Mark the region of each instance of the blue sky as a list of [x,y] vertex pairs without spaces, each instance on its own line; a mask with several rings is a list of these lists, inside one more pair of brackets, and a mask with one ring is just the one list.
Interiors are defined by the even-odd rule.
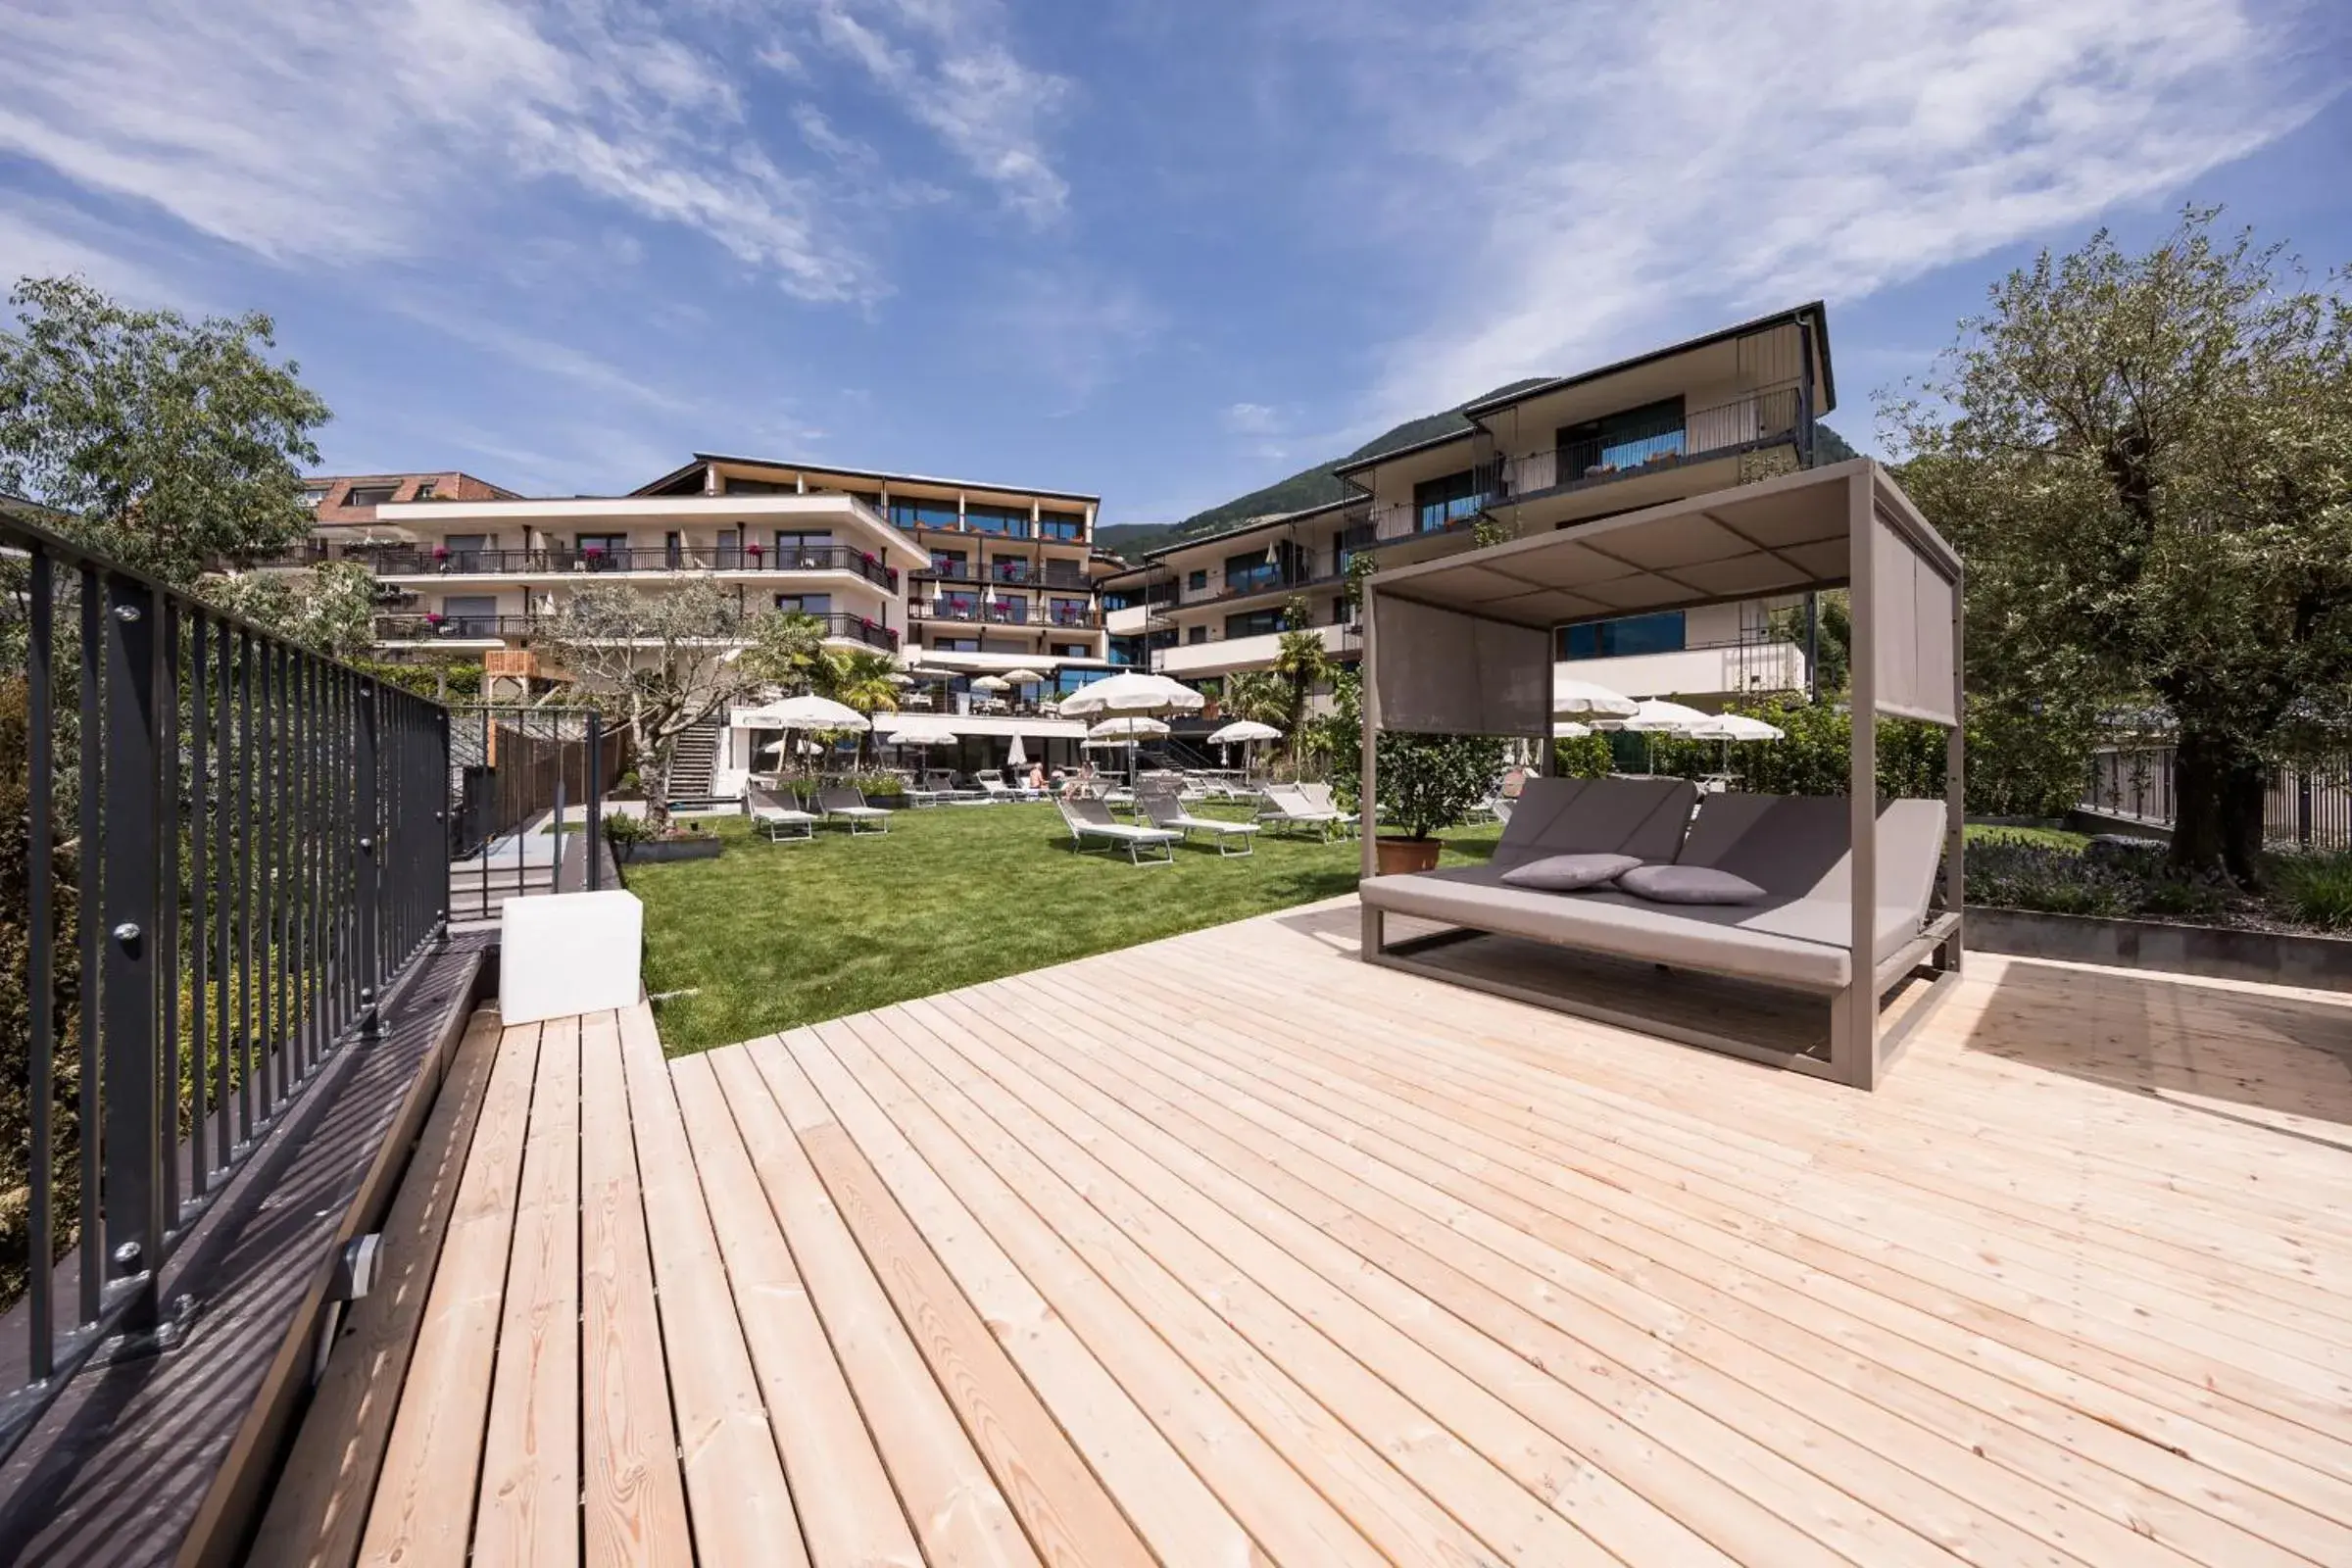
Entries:
[[338,416],[321,438],[330,470],[461,467],[536,494],[624,490],[706,449],[1099,491],[1107,522],[1172,520],[1518,375],[1563,372],[1786,304],[1827,297],[1844,405],[1832,422],[1868,446],[1871,391],[1921,371],[2000,270],[2104,222],[2144,242],[2186,201],[2217,202],[2321,266],[2352,262],[2352,20],[2338,0],[1657,0],[1641,7],[1530,0],[686,0],[525,6],[502,0],[14,0],[0,11],[0,274],[78,270],[125,298],[202,312],[262,308]]

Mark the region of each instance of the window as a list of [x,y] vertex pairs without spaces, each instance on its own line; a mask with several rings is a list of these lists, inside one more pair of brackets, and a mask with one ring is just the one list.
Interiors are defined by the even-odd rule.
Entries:
[[1134,591],[1125,589],[1105,590],[1101,597],[1104,611],[1115,611],[1133,608],[1142,602]]
[[1680,396],[1560,429],[1557,433],[1558,450],[1557,472],[1562,482],[1600,476],[1678,457],[1686,448],[1684,402]]
[[1037,528],[1041,536],[1050,539],[1076,541],[1084,538],[1085,522],[1083,514],[1074,514],[1041,512]]
[[1580,624],[1563,628],[1559,637],[1559,657],[1563,662],[1682,651],[1686,645],[1685,614],[1680,611]]
[[825,594],[779,594],[774,596],[775,608],[780,611],[793,612],[821,616],[831,614],[830,595]]
[[1088,606],[1086,600],[1055,598],[1051,601],[1051,612],[1053,620],[1058,625],[1082,625],[1088,621]]
[[1014,595],[1010,596],[999,596],[990,613],[989,618],[1000,623],[1024,624],[1030,619],[1031,603],[1026,597]]
[[576,548],[581,558],[594,564],[591,569],[627,569],[628,536],[624,533],[582,533],[576,536]]
[[1208,627],[1204,625],[1197,625],[1188,629],[1186,636],[1186,643],[1193,645],[1204,644],[1208,639]]
[[1224,578],[1228,592],[1243,593],[1259,591],[1281,585],[1281,571],[1278,564],[1268,559],[1266,552],[1256,551],[1226,558],[1224,565]]
[[438,629],[441,635],[467,637],[484,637],[497,635],[497,601],[495,596],[445,596],[441,602],[442,620]]
[[819,569],[833,564],[832,550],[835,541],[829,531],[797,531],[777,530],[774,535],[774,564],[781,569],[796,565],[808,569]]
[[412,499],[416,501],[424,501],[434,499],[436,492],[436,481],[432,479],[425,479],[418,482]]
[[990,564],[991,575],[996,581],[1010,582],[1024,582],[1031,578],[1031,565],[1025,559],[999,554],[991,557]]
[[729,477],[724,480],[723,493],[730,495],[758,495],[794,493],[795,486],[780,482]]
[[354,485],[348,492],[344,504],[353,507],[372,507],[391,503],[398,490],[398,485]]
[[1228,638],[1246,637],[1270,634],[1284,630],[1282,612],[1279,607],[1227,615],[1225,634]]
[[980,602],[976,595],[967,592],[950,591],[937,594],[933,602],[934,614],[945,618],[963,619],[977,618]]
[[1178,636],[1174,628],[1155,630],[1149,634],[1148,645],[1152,650],[1160,650],[1177,646]]
[[1054,657],[1070,658],[1082,658],[1089,657],[1090,651],[1085,644],[1070,644],[1056,643],[1050,645],[1050,652]]
[[1110,639],[1106,658],[1112,664],[1122,666],[1134,666],[1143,662],[1143,650],[1138,639],[1123,637]]
[[964,520],[972,530],[984,533],[1027,537],[1030,532],[1030,517],[1027,510],[975,504],[967,504],[964,510]]
[[1207,584],[1207,569],[1198,568],[1188,572],[1186,587],[1188,592],[1205,591]]
[[955,504],[951,501],[916,499],[894,499],[889,505],[888,519],[902,529],[926,528],[956,528],[959,520]]
[[1416,525],[1419,531],[1441,530],[1476,514],[1483,507],[1485,495],[1475,469],[1466,469],[1453,474],[1418,483],[1414,487]]
[[961,579],[968,576],[968,556],[965,552],[935,549],[930,554],[933,573],[941,576]]
[[319,485],[307,486],[302,499],[302,505],[314,509],[323,504],[331,491],[331,486]]
[[980,646],[977,638],[935,638],[930,646],[937,651],[959,652],[978,652]]

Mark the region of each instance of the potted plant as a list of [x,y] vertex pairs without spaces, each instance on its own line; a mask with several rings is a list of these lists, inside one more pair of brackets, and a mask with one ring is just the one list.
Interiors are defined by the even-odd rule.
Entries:
[[1376,844],[1376,869],[1382,875],[1429,871],[1436,866],[1442,847],[1436,833],[1460,821],[1471,807],[1484,798],[1494,777],[1499,759],[1497,744],[1486,738],[1384,733],[1379,738],[1378,798],[1390,820],[1402,832],[1378,836]]
[[429,612],[423,616],[429,628],[437,635],[440,631],[444,622],[444,615],[438,612]]
[[763,552],[763,546],[757,542],[750,542],[745,547],[746,552],[751,559],[753,568],[758,570]]
[[435,544],[431,554],[438,569],[446,571],[446,564],[450,557],[450,551],[446,544]]

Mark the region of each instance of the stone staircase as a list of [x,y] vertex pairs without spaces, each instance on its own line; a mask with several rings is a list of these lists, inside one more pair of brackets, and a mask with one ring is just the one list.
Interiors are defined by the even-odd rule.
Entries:
[[702,808],[711,804],[711,794],[720,731],[718,719],[713,718],[685,732],[676,739],[669,777],[668,808],[673,810]]

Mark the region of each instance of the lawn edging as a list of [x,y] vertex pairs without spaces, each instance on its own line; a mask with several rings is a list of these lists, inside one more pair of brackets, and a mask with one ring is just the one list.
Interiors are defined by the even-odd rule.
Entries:
[[2352,939],[1971,906],[1966,910],[1966,941],[1973,950],[2010,956],[2167,971],[2206,977],[2352,993]]

